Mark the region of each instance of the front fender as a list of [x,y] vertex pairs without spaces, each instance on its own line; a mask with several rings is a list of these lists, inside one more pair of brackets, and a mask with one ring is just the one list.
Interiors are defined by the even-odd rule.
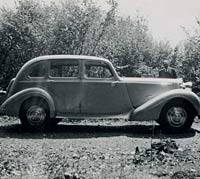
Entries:
[[40,88],[28,88],[30,89],[25,89],[16,93],[8,98],[1,106],[1,113],[12,116],[18,116],[19,114],[20,108],[23,102],[29,98],[32,97],[40,97],[44,99],[48,104],[50,112],[50,116],[51,118],[55,117],[55,107],[54,102],[52,98],[49,93],[48,93],[44,90]]
[[166,103],[173,99],[179,98],[180,99],[184,99],[192,104],[198,115],[200,114],[200,100],[198,97],[198,96],[188,89],[174,89],[176,90],[171,90],[156,97],[148,101],[140,106],[134,110],[131,114],[130,120],[155,120],[159,119],[160,115],[161,112]]

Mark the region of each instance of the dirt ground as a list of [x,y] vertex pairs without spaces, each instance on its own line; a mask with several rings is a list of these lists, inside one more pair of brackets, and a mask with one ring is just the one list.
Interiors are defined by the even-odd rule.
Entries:
[[118,178],[137,179],[155,179],[159,178],[168,179],[180,179],[184,178],[189,179],[200,179],[200,121],[196,120],[191,129],[187,132],[179,134],[163,134],[158,126],[153,123],[149,123],[145,122],[141,123],[136,122],[131,125],[119,123],[112,124],[112,123],[84,124],[73,124],[68,121],[62,122],[51,131],[45,132],[31,132],[23,131],[17,118],[9,118],[3,115],[0,119],[0,178],[25,179],[45,179],[49,178],[56,179],[84,179],[114,179]]

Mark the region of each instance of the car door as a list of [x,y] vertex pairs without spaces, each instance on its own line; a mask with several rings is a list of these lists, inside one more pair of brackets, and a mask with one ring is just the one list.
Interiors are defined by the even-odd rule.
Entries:
[[59,60],[52,60],[50,61],[49,80],[49,90],[54,100],[55,105],[58,117],[59,116],[67,116],[71,114],[79,114],[80,112],[80,96],[81,92],[80,85],[80,71],[79,60],[75,59],[61,59]]
[[129,112],[132,108],[127,92],[127,90],[125,84],[116,79],[114,75],[111,67],[106,62],[98,61],[94,61],[86,60],[88,61],[83,61],[83,70],[84,76],[82,80],[82,89],[83,97],[81,103],[81,110],[82,114],[95,115],[95,116],[104,115],[112,115],[123,114]]

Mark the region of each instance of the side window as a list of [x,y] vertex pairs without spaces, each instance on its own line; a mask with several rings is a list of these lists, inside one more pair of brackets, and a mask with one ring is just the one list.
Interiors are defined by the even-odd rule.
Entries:
[[109,78],[113,77],[113,75],[108,65],[104,63],[100,64],[102,63],[96,64],[92,64],[86,63],[85,66],[85,74],[86,78],[98,78],[102,79]]
[[46,71],[46,69],[45,64],[38,63],[38,64],[33,65],[29,70],[29,74],[28,72],[29,77],[34,77],[32,78],[37,77],[35,78],[40,77],[45,77]]
[[55,77],[78,77],[79,72],[79,68],[78,61],[72,62],[68,62],[64,61],[66,62],[51,62],[50,72],[50,76]]

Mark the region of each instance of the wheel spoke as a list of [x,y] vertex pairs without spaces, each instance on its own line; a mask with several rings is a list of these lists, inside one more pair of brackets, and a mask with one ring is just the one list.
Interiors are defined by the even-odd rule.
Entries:
[[33,106],[31,106],[27,111],[26,116],[29,123],[34,126],[38,126],[42,124],[45,120],[46,116],[46,112],[45,111],[42,107],[35,105]]
[[187,117],[187,113],[184,108],[180,107],[172,107],[168,110],[167,115],[167,119],[169,123],[172,127],[180,127],[184,125],[186,121]]

